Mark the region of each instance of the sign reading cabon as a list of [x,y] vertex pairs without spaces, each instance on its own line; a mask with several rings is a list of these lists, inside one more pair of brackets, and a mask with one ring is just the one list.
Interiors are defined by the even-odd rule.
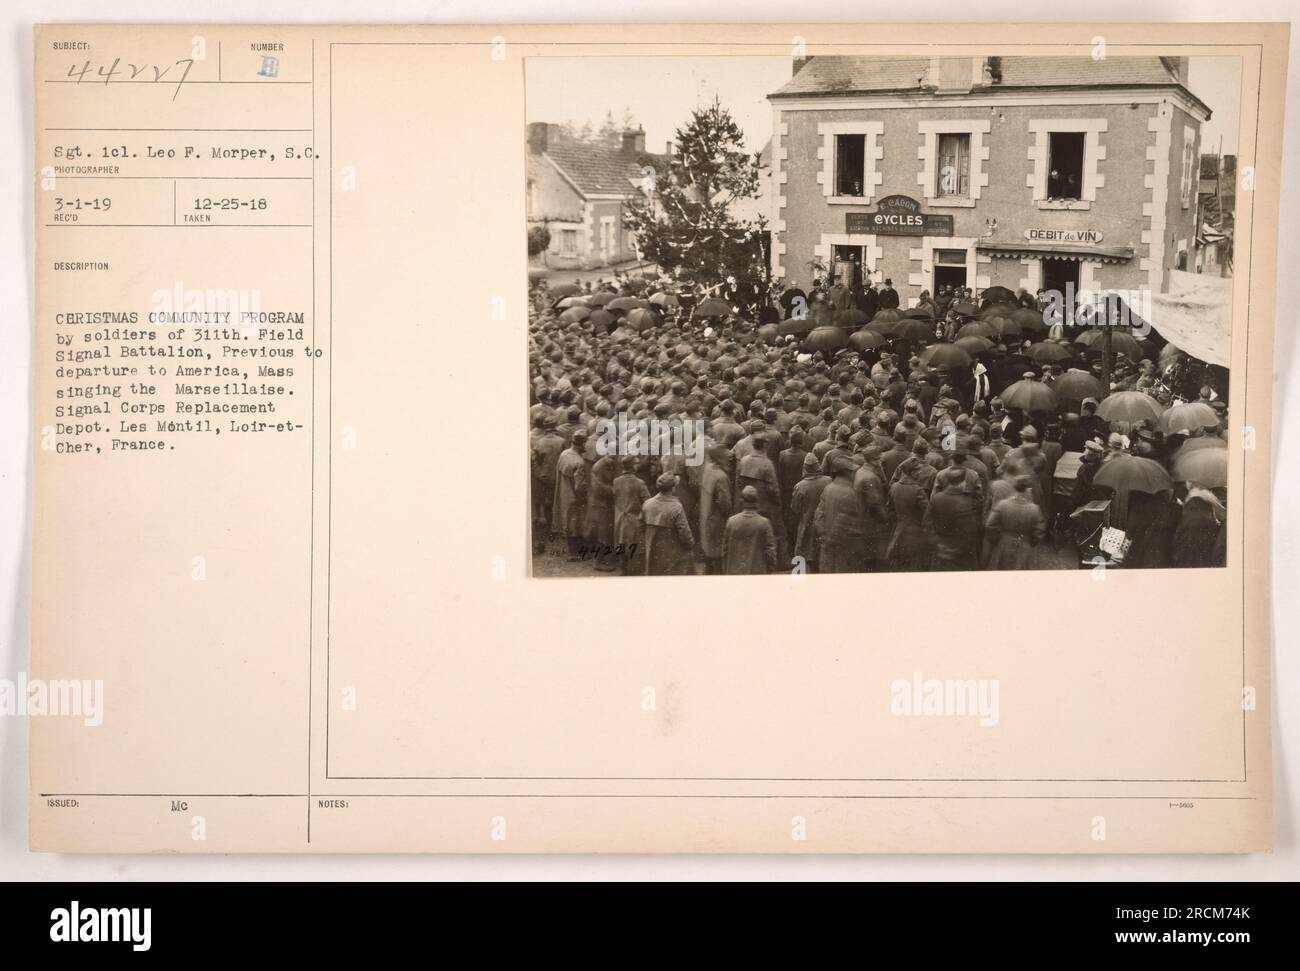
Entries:
[[891,195],[881,199],[875,212],[846,213],[846,232],[850,234],[900,235],[911,236],[953,236],[954,224],[952,215],[920,212],[920,204],[913,198],[902,195]]

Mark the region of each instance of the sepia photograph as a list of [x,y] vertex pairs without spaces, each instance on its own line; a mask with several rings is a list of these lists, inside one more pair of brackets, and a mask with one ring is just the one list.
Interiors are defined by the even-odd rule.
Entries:
[[791,56],[530,57],[525,65],[528,282],[529,457],[534,577],[1224,567],[1226,560],[1233,245],[1237,168],[1241,59],[1110,54],[1100,38],[1089,56],[810,56],[796,43]]

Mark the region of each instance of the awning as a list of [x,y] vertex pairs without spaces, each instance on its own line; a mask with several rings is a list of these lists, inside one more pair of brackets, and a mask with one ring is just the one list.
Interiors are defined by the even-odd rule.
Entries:
[[977,244],[977,250],[988,253],[997,258],[1049,258],[1116,263],[1130,261],[1134,255],[1133,247],[1109,246],[1096,246],[1079,244],[1025,241],[1000,243],[989,242]]
[[1231,278],[1171,270],[1169,293],[1151,295],[1151,327],[1168,341],[1189,355],[1207,363],[1229,367],[1231,355]]

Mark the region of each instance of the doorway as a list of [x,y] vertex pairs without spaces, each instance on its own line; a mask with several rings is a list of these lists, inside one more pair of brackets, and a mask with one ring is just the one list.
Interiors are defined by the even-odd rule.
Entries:
[[1041,261],[1042,265],[1042,288],[1048,297],[1054,292],[1060,295],[1063,301],[1067,295],[1077,296],[1079,290],[1080,270],[1080,262],[1076,260],[1055,258],[1046,258]]
[[933,289],[932,296],[937,296],[944,287],[953,288],[963,288],[968,285],[967,266],[967,251],[963,249],[936,249],[934,253],[933,280]]

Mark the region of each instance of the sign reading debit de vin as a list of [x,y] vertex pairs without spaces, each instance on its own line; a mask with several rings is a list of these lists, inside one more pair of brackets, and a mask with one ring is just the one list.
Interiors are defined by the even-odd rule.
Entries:
[[920,204],[913,198],[902,195],[891,195],[881,199],[875,212],[846,213],[846,232],[852,234],[910,235],[919,236],[952,236],[954,232],[954,221],[951,215],[920,212]]

